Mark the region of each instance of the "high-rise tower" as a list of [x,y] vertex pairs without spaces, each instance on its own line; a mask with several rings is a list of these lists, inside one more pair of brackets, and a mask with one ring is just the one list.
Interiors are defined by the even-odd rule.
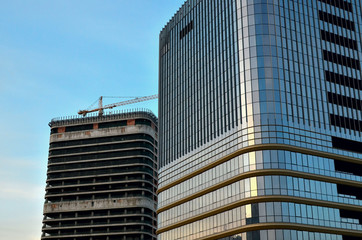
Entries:
[[362,239],[362,134],[362,84],[361,71],[362,43],[362,4],[357,0],[187,0],[160,33],[159,74],[159,121],[160,134],[158,208],[158,240],[193,239],[218,239],[269,240],[334,239],[341,240]]
[[155,193],[157,185],[157,118],[150,112],[142,111],[86,117],[71,117],[52,120],[49,124],[51,128],[46,193],[45,198],[42,240],[151,240],[156,239],[156,207],[157,199]]

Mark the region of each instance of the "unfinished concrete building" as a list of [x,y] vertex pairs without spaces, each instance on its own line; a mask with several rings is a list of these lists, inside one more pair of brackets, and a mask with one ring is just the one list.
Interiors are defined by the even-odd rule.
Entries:
[[156,239],[156,206],[157,200],[155,195],[157,184],[157,118],[149,111],[138,111],[88,117],[74,117],[52,120],[49,125],[51,129],[43,225],[41,240],[60,240],[151,240]]

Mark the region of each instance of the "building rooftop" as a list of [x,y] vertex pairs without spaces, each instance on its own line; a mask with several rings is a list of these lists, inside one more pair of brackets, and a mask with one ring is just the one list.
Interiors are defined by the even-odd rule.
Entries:
[[158,120],[154,113],[147,109],[133,109],[129,110],[122,110],[109,112],[105,112],[102,116],[99,116],[98,113],[89,114],[86,116],[77,115],[54,118],[47,124],[51,127],[61,126],[68,125],[75,125],[80,124],[97,122],[113,120],[120,120],[132,118],[148,118],[157,124]]

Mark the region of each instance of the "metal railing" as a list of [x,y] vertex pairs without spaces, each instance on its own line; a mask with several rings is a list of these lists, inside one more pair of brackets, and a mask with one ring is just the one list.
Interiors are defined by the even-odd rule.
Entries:
[[89,114],[85,117],[80,115],[66,116],[64,117],[54,118],[47,124],[51,127],[62,126],[67,125],[78,124],[98,122],[112,120],[122,120],[132,118],[147,118],[151,120],[157,124],[158,120],[152,111],[148,109],[139,108],[135,109],[130,109],[113,111],[109,112],[105,112],[101,117],[96,113]]

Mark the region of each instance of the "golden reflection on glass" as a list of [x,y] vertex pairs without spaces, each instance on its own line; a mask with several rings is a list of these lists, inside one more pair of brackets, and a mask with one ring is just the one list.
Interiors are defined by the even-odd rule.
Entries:
[[251,188],[251,197],[257,196],[257,179],[256,177],[252,177],[250,180]]
[[245,205],[245,217],[247,218],[251,218],[252,217],[251,204],[247,204],[249,205]]
[[256,159],[255,152],[250,152],[249,154],[249,158],[250,170],[255,170],[256,168]]

